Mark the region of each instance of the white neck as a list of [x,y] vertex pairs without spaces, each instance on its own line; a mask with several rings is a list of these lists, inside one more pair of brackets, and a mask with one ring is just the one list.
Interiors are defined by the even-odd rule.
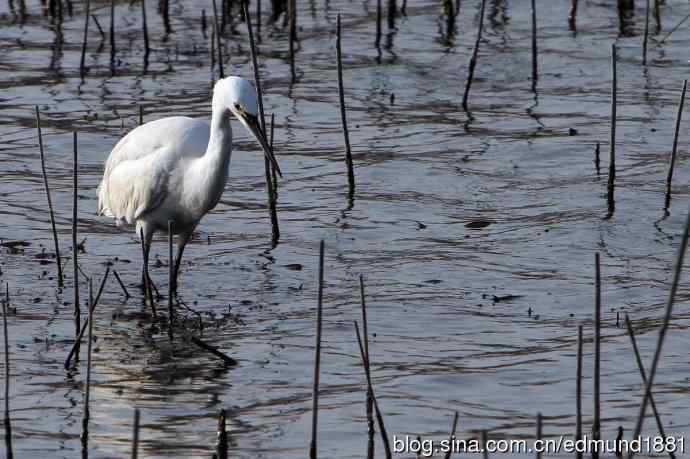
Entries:
[[219,202],[227,181],[232,149],[232,130],[230,124],[230,113],[226,110],[214,107],[211,119],[209,140],[205,154],[198,162],[200,178],[205,186],[201,187],[206,190],[203,194],[202,204],[206,211],[212,209]]

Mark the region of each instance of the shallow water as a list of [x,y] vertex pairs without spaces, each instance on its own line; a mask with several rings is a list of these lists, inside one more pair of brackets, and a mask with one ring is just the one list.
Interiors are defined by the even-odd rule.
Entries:
[[[123,457],[129,454],[133,408],[141,408],[141,457],[210,457],[214,443],[217,411],[227,408],[232,457],[305,457],[309,447],[318,241],[327,240],[319,445],[320,457],[361,458],[366,448],[365,388],[352,321],[360,320],[358,274],[366,276],[373,381],[389,434],[446,438],[455,409],[460,412],[459,437],[468,438],[486,429],[493,438],[534,438],[536,412],[543,413],[545,436],[573,435],[575,420],[575,356],[578,323],[592,336],[594,253],[601,252],[603,285],[602,436],[613,439],[620,424],[630,435],[643,391],[624,327],[616,328],[616,313],[632,315],[646,366],[650,364],[690,196],[686,122],[682,123],[671,213],[663,220],[664,185],[679,92],[687,73],[690,32],[684,25],[660,46],[650,45],[648,68],[640,66],[643,10],[636,11],[633,37],[619,37],[615,7],[595,2],[580,2],[577,34],[567,31],[568,0],[539,1],[539,79],[536,96],[531,87],[530,20],[528,0],[488,1],[484,37],[470,100],[471,118],[459,108],[476,29],[479,2],[463,1],[454,36],[447,38],[441,2],[411,1],[395,33],[384,34],[380,53],[374,45],[376,2],[298,1],[300,43],[296,59],[297,79],[291,83],[285,30],[263,25],[259,47],[266,111],[276,115],[276,149],[284,176],[279,189],[280,244],[272,250],[261,159],[256,146],[238,125],[228,188],[218,207],[204,219],[186,253],[180,287],[183,300],[205,319],[204,338],[241,362],[227,370],[213,357],[178,340],[172,350],[164,332],[154,330],[138,289],[140,254],[136,236],[95,215],[96,190],[107,154],[124,132],[137,124],[137,104],[143,105],[145,121],[173,114],[209,117],[210,28],[204,36],[197,2],[171,2],[172,35],[164,42],[160,17],[150,1],[148,15],[153,50],[144,73],[139,5],[117,2],[117,66],[111,75],[108,44],[91,29],[85,81],[78,76],[84,12],[80,3],[62,25],[63,43],[36,1],[28,2],[25,20],[14,19],[5,3],[0,9],[0,85],[3,89],[0,114],[0,238],[31,243],[16,253],[2,247],[0,280],[8,283],[16,315],[10,315],[11,400],[15,453],[22,457],[74,457],[79,451],[86,356],[75,371],[66,372],[62,365],[73,341],[71,262],[65,262],[67,287],[57,291],[53,265],[39,257],[53,249],[40,170],[33,106],[41,108],[47,164],[64,261],[70,253],[72,131],[79,131],[79,240],[86,238],[80,266],[99,280],[109,259],[135,297],[127,301],[112,277],[96,313],[90,457]],[[688,287],[684,281],[657,377],[655,398],[668,434],[681,435],[688,430]],[[337,12],[342,13],[346,97],[357,184],[354,202],[349,206],[337,97],[333,30]],[[605,221],[610,91],[610,43],[619,44],[619,84],[616,213]],[[224,39],[226,73],[251,77],[244,23]],[[590,429],[592,406],[592,341],[585,342],[584,427]],[[162,289],[167,288],[167,246],[162,235],[154,244],[152,275]],[[686,1],[668,0],[662,11],[664,33],[690,12]],[[95,2],[94,13],[107,28],[109,2]],[[602,174],[598,177],[593,164],[595,142],[601,142]],[[467,222],[489,220],[486,229],[468,229]]]

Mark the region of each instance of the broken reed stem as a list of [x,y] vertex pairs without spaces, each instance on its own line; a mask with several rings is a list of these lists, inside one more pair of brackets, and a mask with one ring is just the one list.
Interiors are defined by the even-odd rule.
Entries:
[[[592,439],[596,441],[600,439],[600,349],[601,337],[600,333],[601,327],[601,282],[600,255],[597,251],[595,254],[595,311],[594,315],[595,335],[594,343],[595,347],[594,374],[593,379],[593,397],[594,407],[592,427]],[[598,459],[598,452],[595,448],[592,452],[592,459]]]
[[[375,433],[373,410],[373,398],[368,386],[367,389],[366,411],[368,431],[367,459],[373,459],[375,451],[374,437]],[[359,277],[360,285],[360,292],[362,315],[362,320],[364,339],[364,350],[367,366],[369,362],[368,327],[367,322],[366,301],[363,276],[361,273]]]
[[131,459],[137,459],[138,457],[139,434],[140,426],[140,412],[138,408],[135,408],[134,412],[133,433],[132,446]]
[[690,19],[690,14],[688,14],[677,24],[659,41],[657,43],[658,46],[662,45],[670,36],[672,34],[683,24],[689,19]]
[[[543,421],[541,413],[537,413],[536,424],[536,440],[541,442],[542,438],[542,425]],[[539,449],[536,454],[536,459],[541,459],[542,457],[542,453],[541,449]]]
[[[625,317],[625,322],[629,337],[630,337],[638,368],[642,381],[645,386],[647,381],[646,374],[638,349],[634,331],[630,320],[627,313]],[[652,394],[650,392],[649,397],[650,403],[656,422],[659,434],[663,438],[665,443],[666,435]],[[671,459],[675,459],[675,455],[672,450],[668,452]]]
[[[452,445],[454,441],[456,433],[459,414],[457,411],[455,411],[453,420],[452,427],[449,437],[449,444]],[[444,457],[444,459],[450,459],[453,451],[453,448],[449,448]],[[366,343],[366,338],[365,341]]]
[[481,439],[483,448],[483,459],[488,459],[489,455],[487,446],[488,440],[488,436],[486,430],[482,430],[481,435]]
[[194,344],[219,358],[228,366],[233,366],[237,365],[237,361],[221,352],[217,348],[210,345],[198,338],[191,336],[190,339]]
[[312,397],[312,428],[309,455],[310,459],[317,459],[317,439],[318,417],[319,384],[322,323],[323,288],[324,278],[324,240],[321,239],[319,249],[318,287],[316,330],[315,354],[313,380]]
[[105,41],[106,36],[100,24],[96,15],[92,14],[91,17],[93,20],[101,37],[101,41]]
[[217,9],[216,0],[212,0],[213,8],[214,19],[213,26],[213,30],[215,33],[217,57],[219,69],[219,75],[221,79],[225,77],[223,65],[222,52],[220,35],[220,31],[218,21],[218,16]]
[[89,318],[99,302],[107,280],[110,271],[110,267],[107,267],[104,275],[101,281],[96,297],[90,304],[89,311],[89,315],[86,320],[81,326],[80,330],[70,351],[64,363],[64,368],[67,369],[69,368],[72,358],[77,350],[85,332],[90,320]]
[[462,107],[466,113],[468,110],[468,100],[469,94],[473,80],[478,57],[478,53],[482,35],[485,6],[486,0],[482,0],[480,9],[478,30],[475,43],[469,65],[468,75],[462,102]]
[[382,34],[382,0],[377,0],[376,19],[376,32],[375,45],[378,49],[380,46],[380,42]]
[[[273,188],[274,198],[277,204],[278,194],[278,180],[277,173],[274,167],[271,167],[272,175]],[[269,146],[271,151],[273,152],[274,144],[274,124],[275,114],[273,113],[271,114],[270,129],[270,135]],[[276,222],[277,220],[277,213],[276,215]]]
[[174,314],[173,301],[173,297],[174,271],[173,246],[173,234],[172,221],[168,219],[168,239],[169,271],[168,294],[168,333],[171,343],[173,340]]
[[87,366],[86,383],[84,401],[84,412],[82,422],[82,433],[81,437],[82,451],[82,458],[87,459],[88,457],[88,425],[90,417],[90,407],[89,409],[90,399],[91,371],[92,355],[93,331],[93,314],[94,308],[90,306],[94,303],[92,292],[93,294],[93,286],[92,279],[89,279],[89,292],[90,304],[88,318],[88,332],[87,355]]
[[296,76],[295,71],[295,50],[294,48],[296,39],[296,23],[297,19],[296,4],[296,0],[287,0],[288,6],[289,30],[289,55],[291,72],[292,80],[294,81]]
[[[73,191],[72,214],[72,250],[73,272],[74,279],[73,282],[74,319],[75,333],[75,340],[79,335],[81,324],[81,314],[79,288],[78,244],[77,239],[78,191],[78,152],[77,131],[73,132]],[[79,340],[76,340],[75,359],[79,361]]]
[[395,19],[397,12],[397,4],[396,0],[388,0],[387,16],[388,22],[388,28],[391,29],[395,28]]
[[80,65],[80,76],[83,81],[85,72],[85,57],[87,45],[88,30],[90,11],[90,0],[86,0],[85,13],[85,17],[83,37],[81,52]]
[[370,362],[367,360],[361,338],[358,324],[355,320],[354,324],[357,340],[363,365],[365,370],[365,374],[367,382],[367,389],[371,394],[375,412],[384,447],[386,459],[391,459],[392,457],[390,445],[386,429],[383,421],[383,417],[378,405],[377,400],[375,395],[371,378],[370,367]]
[[166,35],[172,33],[170,22],[169,7],[169,0],[163,0],[160,2],[161,10],[161,14],[163,18],[164,26]]
[[257,22],[256,20],[257,35],[257,39],[258,43],[261,43],[261,33],[262,17],[261,0],[257,0],[256,5],[256,13]]
[[7,315],[9,308],[9,294],[7,301],[2,301],[3,326],[4,348],[4,364],[5,369],[4,382],[4,412],[5,440],[7,459],[13,459],[13,454],[12,440],[9,397],[10,371],[9,345],[7,319]]
[[654,0],[654,13],[656,25],[656,29],[655,31],[657,35],[661,30],[662,26],[661,21],[660,4],[660,0]]
[[610,142],[609,170],[608,174],[607,195],[608,213],[607,218],[612,217],[615,210],[615,200],[614,196],[616,172],[615,163],[616,124],[617,110],[617,72],[616,68],[617,56],[616,44],[611,44],[611,66],[612,76],[611,99]]
[[131,296],[125,286],[116,270],[113,270],[113,273],[124,294],[125,294],[126,299],[129,299]]
[[116,52],[115,35],[114,23],[115,19],[115,0],[110,0],[110,31],[109,35],[110,47],[110,55],[111,65],[113,65],[115,57]]
[[141,0],[142,23],[145,51],[145,63],[147,63],[149,54],[150,53],[148,32],[147,21],[146,13],[145,0]]
[[338,80],[338,86],[341,120],[345,146],[345,155],[348,177],[348,184],[349,188],[348,195],[351,200],[353,198],[355,190],[355,181],[353,163],[348,128],[344,95],[342,63],[341,38],[341,19],[340,14],[337,15],[336,42],[337,72]]
[[210,54],[211,58],[211,67],[210,65],[211,70],[212,80],[214,79],[214,74],[216,55],[215,46],[216,40],[215,27],[212,27],[211,36]]
[[537,36],[537,22],[536,7],[535,0],[531,0],[531,16],[532,38],[532,87],[535,91],[538,78],[538,59]]
[[35,106],[35,110],[37,127],[37,131],[42,172],[43,182],[48,204],[49,212],[49,217],[51,225],[56,257],[58,280],[58,287],[62,288],[64,284],[62,266],[59,248],[59,245],[51,196],[50,189],[48,182],[45,163],[45,159],[42,135],[40,114],[38,106]]
[[215,457],[218,459],[228,459],[228,441],[226,421],[226,409],[221,409],[218,416],[217,437],[216,453]]
[[[689,210],[676,263],[672,282],[668,300],[662,326],[660,330],[652,365],[649,374],[634,433],[632,438],[637,438],[640,434],[642,428],[648,400],[652,389],[666,334],[669,327],[675,299],[679,283],[688,242],[688,237],[690,229],[690,212]],[[635,451],[631,451],[628,456],[628,459],[632,459]]]
[[[575,386],[575,441],[582,439],[582,325],[578,325],[577,330],[577,368]],[[578,451],[574,454],[576,459],[582,459],[582,451]]]
[[664,209],[666,212],[670,206],[671,194],[671,189],[678,143],[679,132],[687,87],[687,80],[684,80],[678,107],[671,155],[670,163],[666,183],[666,189]]
[[595,151],[595,158],[594,163],[595,161],[595,167],[597,175],[598,177],[600,174],[600,142],[598,141],[596,142]]
[[646,0],[646,4],[645,23],[643,39],[643,45],[642,64],[643,66],[647,65],[647,54],[649,31],[650,9],[650,0]]
[[[265,136],[266,128],[263,101],[263,94],[260,80],[256,48],[254,40],[251,19],[248,13],[247,2],[242,0],[242,11],[245,17],[249,37],[252,67],[254,76],[255,88],[257,92],[257,96],[259,112],[259,119],[261,130]],[[272,166],[267,157],[264,157],[265,173],[265,178],[267,190],[269,214],[272,228],[272,243],[276,245],[280,237],[279,223],[277,213],[277,200],[275,194],[274,178],[272,174]]]
[[576,29],[576,20],[578,4],[578,0],[571,0],[571,6],[568,19],[569,27],[571,31],[575,31]]
[[139,124],[140,126],[144,124],[144,120],[143,122],[144,116],[144,112],[143,107],[140,103],[138,106],[138,112]]

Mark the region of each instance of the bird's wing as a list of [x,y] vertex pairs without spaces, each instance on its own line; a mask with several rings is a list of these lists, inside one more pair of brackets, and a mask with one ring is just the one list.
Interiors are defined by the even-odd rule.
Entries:
[[130,224],[134,223],[141,215],[154,209],[163,202],[167,194],[168,177],[177,164],[183,159],[203,156],[208,145],[209,127],[206,122],[185,117],[171,117],[154,121],[138,127],[121,139],[111,152],[105,166],[104,175],[98,190],[98,214],[110,216]]

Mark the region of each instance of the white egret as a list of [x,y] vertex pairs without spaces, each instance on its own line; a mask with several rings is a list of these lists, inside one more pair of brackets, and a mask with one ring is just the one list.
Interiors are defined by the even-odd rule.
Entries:
[[280,176],[280,169],[257,120],[257,94],[253,85],[245,79],[231,76],[220,80],[213,87],[211,124],[204,121],[181,116],[168,117],[144,124],[133,130],[120,140],[109,155],[98,191],[98,214],[114,217],[117,225],[135,225],[137,235],[143,237],[143,277],[148,282],[148,257],[154,231],[168,231],[168,221],[172,222],[173,233],[178,235],[177,253],[175,261],[172,290],[176,291],[177,277],[184,248],[202,217],[218,204],[227,182],[232,149],[231,115],[235,116],[254,136]]

